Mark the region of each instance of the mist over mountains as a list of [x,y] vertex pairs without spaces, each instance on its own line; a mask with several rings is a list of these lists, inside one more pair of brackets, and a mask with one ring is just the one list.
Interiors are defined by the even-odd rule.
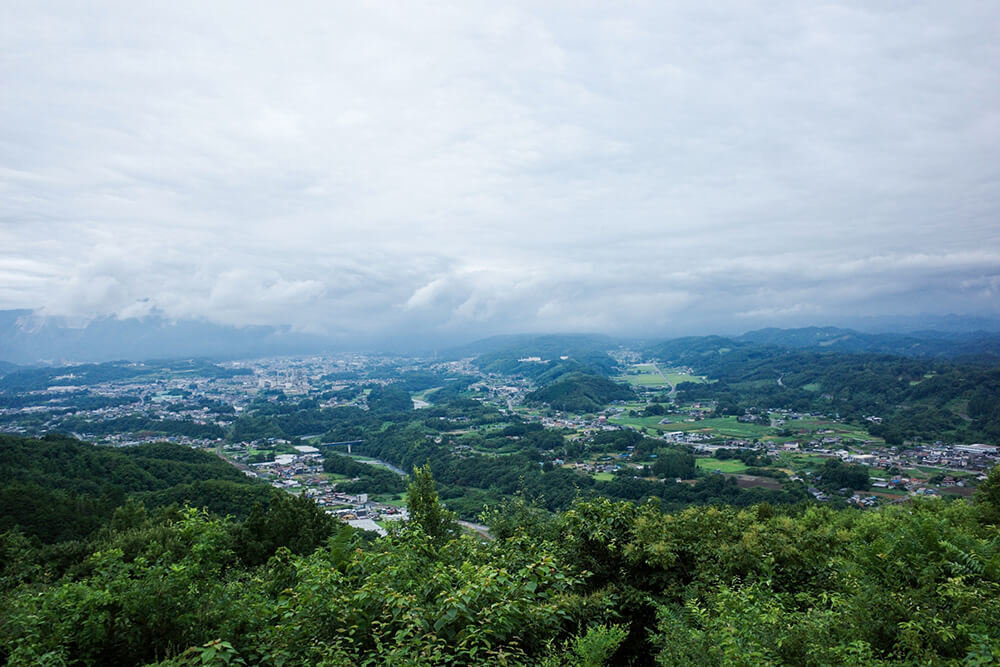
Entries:
[[[496,336],[473,340],[436,339],[416,332],[390,337],[361,339],[297,332],[286,326],[230,326],[198,320],[173,320],[157,315],[141,318],[98,318],[77,326],[59,317],[46,317],[28,309],[0,311],[0,362],[24,365],[199,357],[226,359],[345,352],[395,352],[423,355],[471,356],[519,347],[547,357],[559,354],[559,350],[608,349],[622,343],[641,347],[642,341],[637,338],[612,337],[598,334],[534,333]],[[768,328],[726,337],[733,342],[846,352],[867,352],[919,356],[1000,355],[1000,321],[984,318],[929,316],[907,318],[890,334],[890,317],[873,324],[871,331],[833,327],[811,327],[790,329]],[[675,338],[667,333],[657,337],[644,336],[645,342]]]
[[124,359],[139,360],[195,356],[225,359],[320,352],[333,350],[330,339],[290,331],[287,327],[258,326],[234,327],[193,320],[171,321],[158,317],[135,319],[98,318],[81,327],[72,327],[56,318],[39,317],[28,310],[0,310],[0,360],[25,365],[41,363],[77,362],[95,362]]

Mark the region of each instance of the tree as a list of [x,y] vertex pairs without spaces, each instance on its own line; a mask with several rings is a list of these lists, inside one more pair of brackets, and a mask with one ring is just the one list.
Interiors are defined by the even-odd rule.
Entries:
[[338,522],[324,511],[310,498],[303,496],[295,496],[274,489],[267,507],[259,503],[255,505],[248,518],[235,529],[235,550],[245,564],[253,566],[263,564],[281,547],[286,547],[294,554],[307,555],[338,531]]
[[980,484],[976,490],[975,498],[980,508],[981,515],[987,523],[995,524],[1000,523],[1000,465],[995,465],[988,474],[987,479]]
[[413,467],[413,477],[408,487],[408,495],[407,504],[410,521],[419,525],[437,547],[441,545],[457,534],[458,530],[455,514],[443,507],[440,503],[428,462],[423,467]]

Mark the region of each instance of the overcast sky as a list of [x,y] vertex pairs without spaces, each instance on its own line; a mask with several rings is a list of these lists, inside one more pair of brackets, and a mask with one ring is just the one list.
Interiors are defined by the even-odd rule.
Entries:
[[479,335],[515,331],[592,331],[644,335],[839,322],[847,316],[952,312],[1000,316],[1000,4],[986,1],[733,2],[567,3],[141,2],[4,1],[0,34],[0,308],[33,308],[82,321],[95,316],[197,318],[228,324],[289,324],[300,330],[356,336],[403,332]]

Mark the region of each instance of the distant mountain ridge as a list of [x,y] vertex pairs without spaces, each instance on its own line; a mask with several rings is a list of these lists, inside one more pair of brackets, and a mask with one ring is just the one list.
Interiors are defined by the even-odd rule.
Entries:
[[[30,310],[0,310],[0,375],[14,370],[9,364],[29,365],[180,358],[228,359],[305,354],[320,354],[350,349],[377,352],[378,340],[366,339],[352,342],[330,336],[301,333],[282,326],[228,326],[200,320],[172,320],[155,314],[141,319],[97,318],[82,326],[73,326],[62,318],[44,316]],[[642,348],[682,348],[690,355],[697,347],[767,345],[789,348],[902,355],[912,357],[939,357],[976,359],[989,362],[1000,357],[1000,332],[990,328],[992,320],[952,317],[939,318],[946,330],[921,330],[908,333],[870,333],[838,327],[766,328],[735,336],[694,336],[672,339],[650,339]],[[493,336],[445,350],[442,358],[485,357],[540,357],[546,361],[569,357],[607,376],[613,365],[607,363],[606,352],[622,345],[636,347],[636,340],[597,334],[524,334]],[[961,322],[988,327],[978,331],[958,331]],[[414,349],[427,343],[416,334],[404,348]],[[388,339],[389,347],[401,347]]]
[[307,354],[328,350],[332,347],[329,338],[293,332],[284,327],[257,326],[235,327],[194,320],[172,321],[158,316],[136,319],[98,318],[81,327],[72,327],[60,319],[39,316],[29,310],[0,310],[0,361],[24,365],[43,363],[78,362],[100,362],[126,359],[135,361],[184,357],[241,358],[287,354]]
[[889,354],[912,357],[949,357],[1000,356],[1000,333],[980,331],[972,332],[950,332],[928,331],[905,333],[864,333],[853,330],[834,327],[808,327],[795,329],[768,328],[749,332],[733,338],[734,341],[799,349],[816,349],[850,353],[870,353]]
[[603,352],[620,344],[621,340],[606,335],[596,334],[513,334],[493,336],[449,349],[445,353],[450,357],[459,358],[464,357],[501,354],[515,351],[523,356],[538,356],[546,359],[555,357],[564,356],[573,352]]

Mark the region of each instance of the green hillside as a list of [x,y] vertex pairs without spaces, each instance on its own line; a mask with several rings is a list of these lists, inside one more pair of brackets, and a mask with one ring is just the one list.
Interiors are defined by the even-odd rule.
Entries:
[[616,383],[606,378],[595,375],[576,372],[564,375],[547,385],[529,394],[526,398],[529,402],[546,403],[559,410],[575,412],[590,412],[599,410],[615,400],[629,400],[635,398],[635,393],[628,385]]
[[0,435],[0,531],[16,528],[47,543],[85,538],[101,526],[129,497],[154,508],[175,503],[208,508],[215,513],[246,516],[255,502],[266,501],[270,494],[269,485],[250,478],[213,454],[167,443],[154,443],[124,448],[99,447],[61,436],[49,436],[40,440]]
[[101,665],[468,665],[831,665],[992,664],[1000,656],[1000,537],[1000,469],[994,470],[975,502],[932,500],[862,512],[813,505],[781,509],[765,504],[743,509],[709,505],[665,515],[655,504],[578,499],[567,511],[553,516],[518,498],[484,513],[492,538],[460,534],[453,515],[441,507],[427,466],[408,487],[411,520],[374,542],[334,525],[306,499],[279,498],[241,522],[189,509],[155,517],[133,502],[102,525],[99,538],[45,548],[16,530],[0,534],[0,662],[12,665],[62,664]]

